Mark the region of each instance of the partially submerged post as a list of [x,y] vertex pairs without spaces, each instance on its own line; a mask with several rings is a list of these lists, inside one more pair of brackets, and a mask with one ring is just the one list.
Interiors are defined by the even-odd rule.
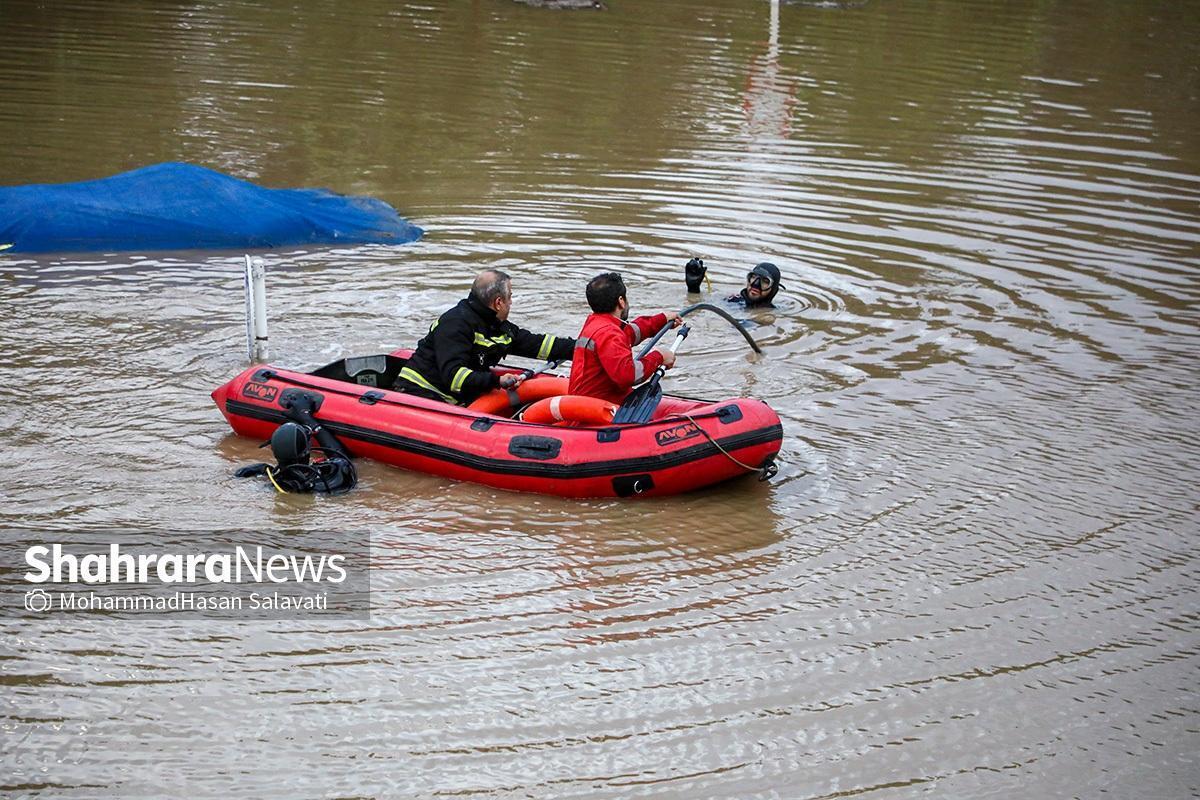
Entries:
[[251,362],[265,362],[268,358],[268,333],[265,290],[265,268],[261,259],[253,259],[247,254],[245,258],[246,331],[247,339],[248,357]]

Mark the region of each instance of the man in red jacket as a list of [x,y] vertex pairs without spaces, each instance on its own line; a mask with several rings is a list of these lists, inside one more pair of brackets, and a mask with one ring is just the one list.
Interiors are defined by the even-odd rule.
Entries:
[[654,335],[666,325],[678,326],[682,323],[677,311],[639,317],[628,323],[629,307],[624,282],[619,274],[610,272],[599,275],[590,281],[586,290],[587,301],[594,312],[588,317],[575,344],[568,390],[570,394],[596,397],[619,405],[632,387],[647,378],[661,365],[672,368],[676,356],[669,350],[649,352],[644,359],[635,359],[630,347]]

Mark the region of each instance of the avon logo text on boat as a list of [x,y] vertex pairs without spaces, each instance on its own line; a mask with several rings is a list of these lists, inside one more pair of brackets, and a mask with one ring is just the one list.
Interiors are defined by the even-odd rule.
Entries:
[[243,395],[259,400],[270,403],[274,401],[278,393],[278,388],[270,385],[253,382],[247,382],[244,386],[242,391]]
[[657,432],[655,436],[656,441],[659,446],[666,446],[695,436],[700,435],[700,430],[693,422],[688,422],[683,424]]

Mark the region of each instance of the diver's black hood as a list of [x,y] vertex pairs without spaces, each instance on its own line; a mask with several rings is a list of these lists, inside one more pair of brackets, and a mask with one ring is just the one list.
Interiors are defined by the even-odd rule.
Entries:
[[271,449],[280,467],[284,467],[297,463],[307,463],[310,449],[309,431],[295,422],[285,422],[273,434],[270,440]]
[[747,306],[773,306],[773,300],[781,288],[781,272],[777,266],[769,262],[761,262],[751,270],[751,274],[759,274],[770,279],[772,284],[771,292],[760,300],[753,301],[749,298],[747,289],[742,289],[740,294]]

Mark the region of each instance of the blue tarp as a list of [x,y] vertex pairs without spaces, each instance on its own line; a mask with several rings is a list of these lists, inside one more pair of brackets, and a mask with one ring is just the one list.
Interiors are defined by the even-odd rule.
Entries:
[[311,244],[407,243],[419,239],[423,230],[403,220],[388,203],[373,198],[344,196],[322,189],[267,189],[202,167],[179,163],[162,163],[94,181],[67,184],[0,187],[0,248],[11,244],[10,252],[167,250],[209,248],[265,248]]

